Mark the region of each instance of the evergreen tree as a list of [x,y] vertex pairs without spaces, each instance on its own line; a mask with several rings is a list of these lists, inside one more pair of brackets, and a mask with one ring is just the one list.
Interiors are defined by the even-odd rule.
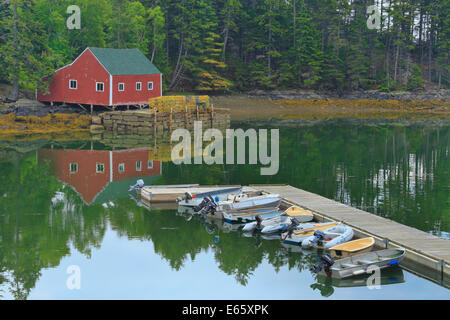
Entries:
[[437,18],[438,22],[438,28],[436,44],[437,50],[436,60],[438,69],[438,79],[437,79],[439,88],[441,88],[443,82],[447,87],[450,83],[450,17],[450,1],[440,1],[437,5],[439,14]]
[[213,31],[218,28],[217,18],[213,9],[211,0],[195,0],[197,1],[186,2],[183,8],[185,10],[185,27],[183,36],[185,49],[184,66],[189,74],[185,76],[192,84],[193,89],[203,91],[226,90],[231,86],[231,82],[220,75],[221,70],[225,69],[225,63],[220,61],[221,48],[223,44],[220,42],[220,36]]
[[[375,2],[382,13],[379,29],[369,29],[367,23],[369,16],[366,11],[371,2],[364,0],[342,1],[338,0],[86,0],[12,0],[0,2],[0,79],[14,86],[10,97],[17,100],[19,87],[32,90],[37,86],[39,78],[72,61],[87,47],[138,48],[164,73],[165,86],[170,90],[184,90],[213,91],[287,88],[298,89],[306,88],[336,90],[353,90],[377,88],[384,90],[402,89],[417,85],[417,66],[423,75],[423,81],[436,84],[438,88],[449,86],[449,69],[450,5],[448,0],[380,0]],[[66,26],[68,5],[78,5],[81,10],[81,29],[69,30]]]
[[345,74],[342,70],[344,69],[344,63],[336,54],[333,47],[330,46],[325,49],[324,56],[325,57],[323,61],[320,75],[321,81],[321,87],[325,89],[340,90],[344,87]]
[[19,86],[32,90],[38,86],[42,89],[43,84],[39,80],[42,76],[52,72],[52,68],[50,60],[47,54],[48,43],[43,25],[35,13],[35,0],[11,0],[8,7],[5,8],[4,18],[1,22],[1,28],[8,31],[3,35],[3,41],[0,48],[1,59],[3,62],[7,79],[12,83],[12,90],[9,97],[12,100],[17,100],[19,96]]
[[323,62],[323,53],[321,50],[320,38],[318,36],[319,33],[313,21],[313,20],[305,9],[299,12],[297,18],[298,28],[297,33],[298,37],[297,44],[297,67],[299,71],[299,78],[300,84],[308,88],[316,86],[321,79],[321,69]]

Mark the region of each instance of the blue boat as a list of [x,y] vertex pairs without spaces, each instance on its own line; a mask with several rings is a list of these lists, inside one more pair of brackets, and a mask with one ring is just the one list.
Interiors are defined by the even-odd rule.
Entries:
[[223,218],[226,222],[231,223],[245,223],[253,221],[256,221],[256,215],[263,219],[267,219],[276,217],[285,213],[277,207],[262,207],[260,208],[253,208],[244,210],[226,211],[222,212]]

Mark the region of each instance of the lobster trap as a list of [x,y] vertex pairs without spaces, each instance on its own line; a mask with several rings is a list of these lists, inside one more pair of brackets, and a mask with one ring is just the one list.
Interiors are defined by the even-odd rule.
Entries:
[[150,98],[149,101],[149,107],[150,111],[164,112],[177,111],[197,110],[201,111],[205,111],[211,109],[211,105],[209,96],[160,96],[162,97]]

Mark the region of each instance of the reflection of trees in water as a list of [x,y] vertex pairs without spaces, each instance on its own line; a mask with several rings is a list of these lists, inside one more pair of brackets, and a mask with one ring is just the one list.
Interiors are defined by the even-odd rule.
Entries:
[[314,277],[317,282],[310,285],[311,288],[320,292],[321,295],[325,297],[329,297],[334,293],[334,289],[332,283],[332,278],[328,277],[326,277],[321,281],[317,281],[317,275],[314,275]]
[[[33,156],[26,156],[20,163],[21,170],[13,171],[10,163],[0,163],[0,174],[7,178],[8,183],[1,186],[0,193],[8,193],[8,197],[0,201],[0,207],[2,211],[0,230],[2,245],[0,249],[2,277],[0,287],[4,292],[8,291],[15,299],[26,299],[40,277],[42,268],[57,267],[63,257],[69,255],[72,247],[89,257],[93,248],[99,248],[109,222],[110,226],[119,236],[153,242],[155,252],[165,259],[174,270],[180,270],[188,259],[195,260],[197,253],[212,250],[219,269],[225,273],[234,277],[240,284],[245,286],[259,265],[266,259],[277,272],[284,266],[303,270],[310,265],[309,256],[290,252],[281,248],[279,240],[266,240],[253,237],[245,238],[238,232],[231,232],[198,217],[187,221],[185,216],[178,215],[171,211],[147,211],[128,198],[116,199],[113,206],[106,209],[99,205],[88,207],[71,187],[63,185],[47,174],[49,169],[46,165],[38,166],[32,160]],[[215,235],[220,237],[218,243],[214,242]]]
[[252,275],[254,271],[262,261],[264,257],[264,250],[263,246],[257,246],[254,238],[240,237],[238,232],[233,232],[231,233],[224,233],[220,234],[220,240],[214,247],[214,255],[219,268],[227,274],[229,275],[233,275],[238,282],[242,285],[246,285],[250,276]]
[[[450,126],[423,125],[400,126],[394,125],[365,125],[333,121],[312,126],[280,127],[280,165],[278,174],[274,176],[260,176],[260,165],[176,165],[164,162],[162,183],[240,184],[286,183],[391,219],[424,231],[450,232],[447,187],[450,183],[450,157],[449,153],[450,139]],[[253,126],[249,124],[233,124],[245,130]]]
[[[203,251],[212,250],[219,268],[228,275],[232,275],[241,285],[246,285],[253,273],[265,258],[278,271],[282,266],[289,265],[289,269],[296,268],[303,271],[306,267],[302,263],[309,260],[307,256],[292,253],[282,249],[279,240],[263,240],[259,241],[253,237],[243,237],[240,232],[230,232],[219,227],[213,222],[197,217],[187,221],[185,216],[176,214],[172,211],[148,211],[141,207],[137,207],[133,200],[126,198],[115,201],[115,207],[108,210],[112,228],[121,236],[133,239],[152,240],[154,251],[167,261],[173,270],[180,270],[188,259],[195,260],[196,255]],[[213,241],[217,235],[218,241]]]
[[0,256],[2,257],[1,266],[3,270],[4,281],[3,288],[7,287],[13,296],[17,299],[23,299],[27,297],[40,275],[41,268],[46,267],[49,263],[42,254],[44,249],[41,245],[44,240],[42,232],[39,227],[44,227],[46,223],[45,218],[50,199],[57,186],[55,179],[48,175],[48,167],[37,167],[33,153],[22,156],[16,155],[11,162],[0,162],[0,175],[2,179],[0,186],[0,211],[0,235],[1,239]]
[[184,217],[175,215],[173,211],[148,211],[144,208],[136,206],[135,202],[127,198],[116,200],[116,206],[110,210],[110,218],[112,228],[117,231],[119,235],[131,238],[136,238],[144,240],[152,240],[155,252],[167,260],[172,268],[179,271],[188,257],[194,260],[196,255],[203,250],[207,250],[213,239],[205,230],[201,224],[195,221],[186,222]]
[[[335,125],[330,124],[303,128],[290,128],[282,129],[280,135],[280,144],[281,157],[279,174],[274,178],[274,182],[284,182],[339,201],[392,219],[425,231],[435,230],[436,223],[446,221],[446,187],[450,181],[448,148],[450,144],[450,127],[390,126]],[[448,224],[440,227],[450,230]]]
[[3,274],[4,271],[2,270],[0,270],[0,299],[5,297],[3,295],[4,293],[4,289],[2,288],[6,286],[6,282],[7,280]]
[[[0,252],[1,262],[0,269],[3,269],[3,282],[0,286],[4,292],[9,291],[15,299],[26,299],[40,276],[42,268],[49,268],[58,266],[62,258],[70,253],[71,244],[79,251],[89,256],[91,248],[100,245],[106,227],[105,220],[98,208],[84,206],[83,202],[71,188],[65,187],[51,175],[49,165],[36,165],[36,158],[34,152],[21,155],[17,154],[13,162],[0,162],[0,175],[3,179],[0,189],[0,194],[5,196],[0,197],[0,237],[1,241]],[[56,194],[62,191],[65,197],[60,201],[52,202]]]
[[[87,206],[73,189],[58,182],[52,175],[47,164],[36,166],[35,153],[16,154],[12,157],[3,157],[0,163],[0,242],[0,296],[9,293],[18,299],[26,299],[40,277],[42,268],[57,267],[64,256],[69,255],[72,247],[89,257],[93,248],[100,248],[108,223],[120,236],[152,242],[156,253],[166,260],[174,270],[180,270],[188,259],[194,260],[199,253],[211,250],[220,270],[233,277],[242,285],[246,285],[254,272],[263,261],[268,261],[277,273],[282,267],[303,271],[315,263],[319,255],[314,253],[293,252],[282,247],[279,241],[243,237],[240,232],[230,232],[221,227],[217,228],[201,219],[186,221],[186,217],[177,215],[172,211],[148,211],[128,198],[114,200],[115,206],[105,209],[101,205]],[[213,184],[286,183],[345,202],[424,230],[449,231],[448,220],[450,216],[447,205],[450,180],[449,151],[450,128],[431,128],[383,126],[375,127],[325,125],[320,126],[280,129],[280,170],[277,176],[265,177],[259,175],[259,166],[242,165],[206,166],[175,166],[166,162],[160,183],[190,183]],[[312,288],[326,295],[329,289],[326,283],[319,282]],[[57,191],[63,195],[58,202]],[[216,235],[220,241],[213,242]]]
[[52,202],[50,209],[49,224],[55,237],[61,237],[64,241],[64,245],[71,245],[81,253],[90,258],[91,254],[92,248],[100,248],[107,226],[107,216],[103,209],[100,205],[92,206],[85,205],[80,196],[69,186],[62,186],[59,191],[63,196],[63,200],[58,202]]
[[[356,143],[356,146],[361,146],[361,157],[357,153],[355,158],[360,159],[360,165],[346,159],[339,164],[336,171],[338,184],[338,189],[334,197],[340,201],[389,218],[404,224],[416,227],[425,231],[434,230],[439,227],[435,224],[445,221],[446,192],[443,186],[448,185],[450,176],[448,171],[449,163],[448,151],[450,132],[447,128],[432,129],[428,128],[394,127],[383,127],[373,129],[373,133],[362,130],[357,131],[363,136],[361,143]],[[367,147],[363,147],[363,141],[369,137],[371,142]]]

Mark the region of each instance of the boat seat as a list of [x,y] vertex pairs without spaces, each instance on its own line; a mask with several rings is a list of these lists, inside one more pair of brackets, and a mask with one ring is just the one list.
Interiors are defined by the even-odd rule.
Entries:
[[374,261],[368,260],[359,260],[358,263],[360,264],[364,264],[362,265],[366,264],[370,264],[374,263]]
[[348,263],[342,263],[341,266],[347,268],[357,267],[359,265]]
[[328,232],[326,232],[326,235],[334,236],[338,236],[342,235],[342,233]]
[[390,258],[384,257],[382,257],[378,256],[377,259],[378,262],[381,262],[386,260],[390,260]]

